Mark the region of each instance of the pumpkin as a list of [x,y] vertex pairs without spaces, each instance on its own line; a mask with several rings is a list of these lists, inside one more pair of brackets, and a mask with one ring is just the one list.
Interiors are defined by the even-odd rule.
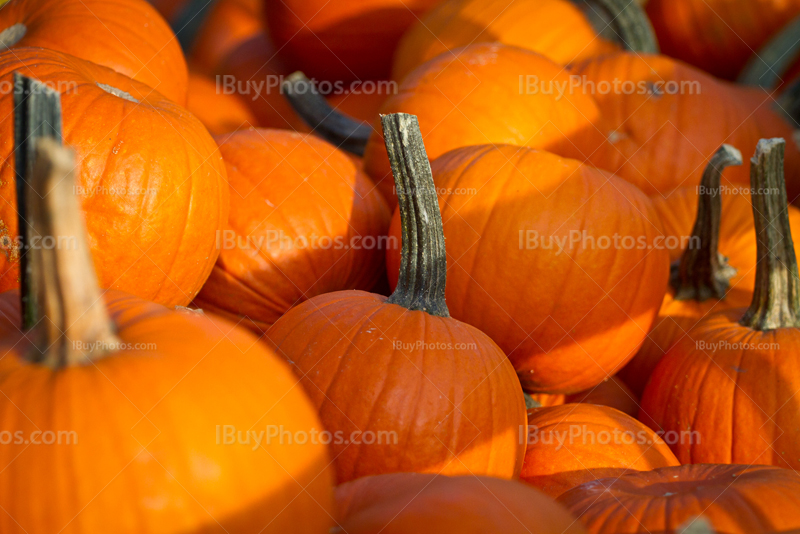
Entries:
[[[563,97],[557,98],[550,94],[542,94],[541,89],[566,88],[574,80],[563,67],[536,53],[507,45],[481,43],[454,50],[419,67],[400,84],[398,94],[390,96],[381,109],[381,113],[407,112],[418,115],[429,156],[434,159],[450,150],[465,146],[487,144],[513,144],[545,149],[563,156],[582,159],[605,140],[596,125],[600,120],[600,111],[592,96],[581,90],[565,90]],[[388,160],[379,128],[375,128],[363,154],[365,169],[393,207],[396,203]],[[538,79],[527,91],[528,78],[520,78],[521,73]]]
[[[593,94],[603,113],[603,126],[606,142],[596,151],[593,144],[585,150],[586,160],[594,166],[610,171],[633,183],[647,194],[656,197],[664,195],[677,188],[698,185],[697,176],[722,143],[729,144],[746,153],[751,153],[760,138],[777,136],[792,137],[792,127],[768,108],[772,98],[762,91],[738,87],[715,79],[700,71],[664,56],[651,56],[621,52],[575,66],[575,74],[583,77],[584,87]],[[787,185],[791,200],[800,194],[800,152],[794,147],[787,152]],[[730,168],[724,179],[735,185],[748,186],[749,177],[745,168]]]
[[151,87],[178,104],[186,105],[188,74],[183,53],[172,31],[155,9],[143,0],[12,0],[0,9],[0,40],[3,44],[2,50],[26,47],[43,47],[79,57],[112,69]]
[[397,181],[404,228],[400,282],[390,298],[359,291],[337,292],[316,296],[286,312],[266,333],[277,352],[289,361],[319,413],[325,428],[339,438],[331,444],[339,484],[364,476],[404,471],[497,476],[509,479],[518,475],[526,446],[518,438],[519,428],[525,425],[525,406],[520,385],[513,369],[500,348],[479,330],[450,317],[444,297],[446,262],[440,215],[418,124],[413,116],[398,114],[381,118]]
[[189,81],[189,92],[187,102],[187,108],[204,124],[211,134],[218,135],[256,126],[256,120],[248,108],[237,95],[224,93],[219,90],[214,80],[201,74],[191,73]]
[[715,76],[731,80],[735,78],[753,52],[761,47],[773,33],[782,28],[786,22],[800,13],[800,0],[765,0],[753,1],[741,0],[732,2],[728,0],[650,0],[645,7],[651,20],[663,53],[689,63],[706,71]]
[[386,203],[369,179],[357,169],[352,160],[332,146],[312,136],[284,130],[253,129],[218,137],[219,149],[227,166],[231,195],[231,208],[227,228],[217,237],[221,253],[212,273],[195,302],[201,308],[210,310],[244,324],[261,333],[293,306],[310,298],[325,293],[350,289],[370,290],[384,270],[384,242],[390,216]]
[[565,398],[565,401],[569,403],[577,403],[604,406],[616,409],[625,414],[635,417],[638,415],[639,407],[639,397],[620,379],[613,375],[601,382],[597,385],[582,392],[570,395]]
[[800,8],[797,17],[770,38],[757,52],[753,53],[738,76],[737,81],[743,84],[757,86],[770,90],[776,89],[780,90],[793,82],[800,73],[800,51],[796,37],[797,33],[800,29]]
[[[667,250],[659,246],[660,222],[651,201],[630,183],[587,165],[530,148],[506,145],[466,147],[452,151],[436,159],[431,166],[439,195],[449,260],[447,299],[453,316],[485,332],[505,351],[517,371],[524,389],[536,393],[575,393],[593,387],[619,370],[637,352],[656,314],[666,289],[669,267]],[[387,250],[387,272],[393,285],[398,263],[397,250]],[[400,233],[396,213],[389,232],[391,243]]]
[[401,80],[419,65],[453,49],[479,42],[499,42],[538,52],[560,64],[567,64],[613,52],[622,46],[639,52],[658,53],[658,47],[651,27],[643,11],[636,3],[601,0],[595,0],[584,5],[568,0],[447,0],[438,5],[413,25],[403,37],[396,51],[392,72],[392,79]]
[[[218,254],[215,236],[227,220],[229,197],[224,164],[215,143],[201,123],[187,111],[150,88],[102,66],[46,49],[18,48],[0,54],[0,83],[12,85],[12,73],[16,71],[39,80],[62,94],[64,140],[76,150],[80,169],[78,191],[87,220],[89,239],[101,286],[118,289],[167,305],[186,305],[197,294],[212,268]],[[3,235],[13,237],[17,232],[13,130],[14,94],[0,95],[0,162],[0,194],[5,201],[0,212]],[[0,289],[7,290],[18,285],[18,256],[13,248],[0,255]]]
[[327,97],[328,104],[339,112],[364,122],[372,123],[378,115],[380,109],[382,105],[390,95],[383,92],[378,88],[373,92],[369,92],[369,86],[361,88],[359,92],[343,92],[335,93]]
[[644,392],[639,417],[652,428],[671,433],[689,433],[690,439],[682,439],[671,446],[682,463],[726,463],[769,464],[796,469],[800,466],[800,427],[797,423],[798,403],[796,393],[800,385],[800,378],[797,346],[800,342],[800,297],[796,262],[782,177],[783,139],[761,140],[751,162],[753,211],[757,238],[757,255],[756,284],[750,308],[726,310],[704,318],[670,348],[656,367]]
[[326,0],[265,0],[266,23],[282,57],[287,63],[305,72],[309,77],[318,81],[375,81],[389,78],[392,58],[398,42],[405,31],[427,11],[436,5],[442,0],[340,0],[333,2]]
[[264,28],[262,20],[262,0],[217,0],[212,6],[193,43],[189,57],[192,66],[205,73],[214,73],[222,62],[236,47],[263,32]]
[[631,471],[648,471],[656,468],[680,465],[667,444],[654,432],[634,418],[608,407],[589,404],[566,404],[561,406],[533,409],[528,412],[527,443],[525,458],[520,478],[555,498],[573,487],[599,478],[616,477]]
[[482,476],[448,476],[420,473],[398,473],[364,477],[336,487],[336,500],[338,512],[337,526],[331,530],[331,534],[434,534],[457,532],[468,534],[487,533],[522,534],[583,533],[583,527],[560,506],[537,491],[518,482]]
[[[222,320],[175,311],[118,291],[100,292],[93,274],[72,179],[74,161],[67,151],[46,138],[39,142],[33,173],[26,181],[37,194],[28,195],[30,231],[25,238],[59,235],[72,238],[75,248],[39,248],[27,255],[34,291],[25,295],[25,302],[37,302],[34,330],[20,331],[20,295],[16,289],[0,295],[0,378],[3,430],[0,439],[1,528],[5,532],[48,532],[185,533],[223,529],[227,532],[291,532],[326,534],[330,525],[332,477],[326,447],[320,443],[287,444],[262,439],[258,448],[253,441],[273,427],[296,435],[309,434],[320,427],[318,418],[286,365],[251,335]],[[44,503],[59,503],[43,513]]]
[[709,523],[714,532],[733,534],[751,534],[757,532],[783,531],[800,526],[800,477],[793,471],[766,466],[726,465],[685,465],[677,467],[667,467],[588,482],[561,495],[557,500],[568,507],[583,523],[591,534],[644,534],[688,531],[680,529],[695,523]]

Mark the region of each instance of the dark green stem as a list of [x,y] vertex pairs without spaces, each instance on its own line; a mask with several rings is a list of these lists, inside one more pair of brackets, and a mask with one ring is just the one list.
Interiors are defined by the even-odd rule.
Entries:
[[722,172],[729,166],[742,164],[741,152],[729,145],[722,145],[712,157],[703,173],[698,198],[697,214],[689,245],[682,255],[680,260],[673,265],[670,283],[675,292],[675,300],[696,300],[701,302],[710,298],[723,299],[728,289],[730,279],[736,274],[736,270],[727,264],[727,259],[718,252],[719,233],[722,207],[720,185]]
[[800,41],[798,37],[800,33],[800,17],[797,17],[773,37],[756,53],[752,56],[739,75],[737,81],[742,84],[756,86],[770,90],[776,88],[781,82],[788,69],[800,58]]
[[751,181],[753,209],[757,239],[757,256],[756,283],[752,303],[740,322],[744,326],[761,331],[781,328],[800,327],[800,293],[798,285],[798,270],[789,221],[787,200],[784,177],[784,158],[785,142],[782,138],[760,140],[754,156],[751,160]]
[[632,0],[572,0],[581,7],[592,25],[601,37],[622,44],[626,50],[649,54],[659,54],[659,47],[654,30],[643,8],[636,2]]
[[443,227],[434,183],[417,118],[413,115],[399,113],[381,116],[385,143],[395,182],[401,219],[402,235],[402,256],[398,284],[393,294],[389,297],[388,302],[402,306],[410,310],[420,310],[436,316],[449,317],[449,312],[445,300],[446,270],[446,257]]

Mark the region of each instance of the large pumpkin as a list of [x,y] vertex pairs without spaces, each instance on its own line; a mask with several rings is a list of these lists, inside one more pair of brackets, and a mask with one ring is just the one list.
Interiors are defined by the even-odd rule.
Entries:
[[[508,354],[526,391],[546,393],[573,393],[590,388],[615,373],[637,352],[656,314],[666,288],[669,269],[668,252],[659,244],[660,222],[649,199],[631,184],[587,165],[530,148],[506,145],[467,147],[452,151],[433,161],[432,168],[440,200],[449,260],[447,298],[453,316],[486,332]],[[387,251],[387,271],[393,284],[399,263],[396,248]],[[390,229],[390,243],[400,235],[397,213]]]
[[654,432],[634,418],[611,408],[589,404],[566,404],[561,406],[533,409],[528,412],[527,443],[525,458],[520,478],[555,498],[573,487],[599,478],[616,477],[630,471],[648,471],[656,468],[680,465],[667,444]]
[[[510,144],[545,149],[563,156],[582,159],[602,144],[604,137],[598,127],[600,112],[592,96],[579,89],[568,89],[574,80],[563,67],[534,52],[507,45],[482,43],[457,49],[420,66],[400,84],[398,93],[389,97],[381,109],[381,113],[407,112],[418,115],[429,156],[433,159],[450,150],[464,146],[490,144]],[[365,169],[394,207],[396,202],[391,173],[380,130],[376,128],[366,147],[364,158]],[[563,95],[559,95],[557,87],[564,89]]]
[[42,47],[73,55],[113,69],[149,86],[182,106],[186,103],[188,72],[182,50],[170,28],[154,8],[143,0],[11,0],[0,11],[0,37],[3,43],[2,49],[26,47]]
[[434,474],[410,473],[399,473],[365,477],[336,487],[337,527],[331,530],[331,534],[427,534],[458,533],[469,534],[486,533],[519,534],[579,534],[585,532],[580,524],[561,507],[537,491],[518,482],[482,476],[464,476],[450,477]]
[[[87,220],[89,240],[102,286],[126,291],[166,305],[187,304],[197,294],[212,268],[219,252],[216,247],[216,232],[222,229],[227,219],[229,198],[225,167],[216,145],[202,124],[190,113],[151,88],[104,67],[50,50],[31,48],[19,48],[0,54],[0,83],[13,85],[12,73],[16,71],[39,80],[62,94],[64,140],[76,150],[80,168],[78,191]],[[14,237],[17,231],[14,155],[14,94],[0,94],[0,182],[0,194],[4,200],[0,213],[4,235]],[[18,285],[18,258],[12,248],[0,257],[0,289],[7,290]]]
[[202,308],[214,311],[252,328],[258,332],[264,331],[293,306],[319,294],[350,289],[370,290],[384,270],[385,238],[390,216],[386,203],[374,186],[349,157],[327,143],[312,136],[285,130],[253,129],[218,138],[220,151],[226,163],[231,191],[231,209],[227,227],[219,237],[220,255],[216,265],[195,303]]
[[690,439],[681,439],[671,446],[683,463],[725,463],[770,464],[797,469],[800,465],[800,426],[797,421],[798,405],[797,391],[800,387],[800,365],[797,348],[800,342],[800,295],[796,262],[782,178],[783,139],[761,141],[751,164],[753,179],[753,211],[758,239],[756,281],[752,302],[749,308],[723,311],[703,319],[669,350],[655,369],[644,392],[639,418],[652,428],[671,433],[687,434]]
[[519,473],[525,445],[518,437],[519,428],[525,425],[525,402],[514,370],[499,347],[479,330],[450,317],[444,298],[446,259],[438,206],[421,137],[414,117],[401,114],[382,117],[400,192],[404,226],[402,272],[397,290],[389,297],[354,291],[330,293],[315,297],[289,310],[267,331],[267,337],[292,366],[319,412],[326,430],[339,437],[331,444],[339,483],[369,475],[403,471],[487,475],[510,479]]
[[677,467],[668,467],[585,483],[561,495],[557,500],[567,506],[583,523],[591,534],[646,534],[678,532],[696,522],[709,524],[713,532],[732,534],[752,534],[758,532],[782,532],[800,527],[800,476],[793,471],[764,466],[730,465],[688,465]]
[[186,108],[200,120],[212,135],[220,135],[242,129],[246,129],[257,126],[257,121],[241,98],[235,94],[226,94],[220,91],[218,84],[212,79],[197,73],[191,73],[189,81],[189,89]]
[[330,525],[332,477],[326,447],[318,442],[288,444],[266,436],[279,428],[296,436],[312,434],[320,428],[320,422],[289,369],[253,336],[225,321],[177,311],[116,291],[100,292],[92,272],[71,175],[74,163],[64,149],[40,142],[40,152],[28,181],[35,193],[29,198],[27,220],[33,224],[32,235],[70,236],[77,246],[66,249],[39,249],[27,255],[34,288],[25,301],[38,303],[34,329],[20,332],[20,298],[17,290],[0,294],[0,412],[4,421],[0,438],[1,531],[10,533],[93,532],[182,534],[207,531],[326,534]]

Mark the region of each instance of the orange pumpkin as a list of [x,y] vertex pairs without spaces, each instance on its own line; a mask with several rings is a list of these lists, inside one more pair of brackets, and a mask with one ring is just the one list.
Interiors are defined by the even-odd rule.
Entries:
[[581,534],[585,530],[564,509],[535,490],[518,482],[480,476],[464,476],[450,477],[434,474],[410,473],[399,473],[365,477],[336,487],[336,500],[338,512],[337,527],[331,530],[331,534],[409,534],[436,534],[456,532],[471,533],[535,534]]
[[399,114],[382,117],[398,185],[404,222],[402,271],[398,288],[389,298],[364,292],[338,292],[317,296],[291,309],[267,331],[267,337],[291,364],[320,415],[325,428],[341,438],[331,443],[339,484],[363,476],[402,471],[486,475],[513,479],[519,472],[525,447],[518,437],[519,428],[525,424],[525,406],[518,378],[502,351],[481,331],[450,317],[444,298],[446,262],[440,216],[418,125],[413,116]]
[[[53,234],[73,238],[75,248],[37,249],[26,256],[36,287],[26,300],[39,303],[35,329],[20,332],[20,296],[16,290],[0,294],[0,409],[3,419],[0,453],[0,506],[4,511],[0,520],[2,532],[52,532],[179,533],[208,531],[325,534],[330,526],[332,478],[326,447],[320,443],[288,444],[262,439],[272,427],[297,435],[313,433],[321,424],[288,367],[251,335],[222,320],[171,310],[118,291],[100,292],[92,271],[71,174],[75,164],[67,150],[42,140],[32,174],[26,180],[37,194],[28,197],[30,236]],[[44,503],[59,503],[44,512]]]
[[262,0],[217,0],[211,7],[208,15],[194,40],[189,57],[192,66],[208,74],[214,73],[225,58],[239,45],[263,32],[264,28],[262,20]]
[[[204,127],[193,115],[147,86],[104,67],[50,50],[31,48],[19,48],[0,54],[0,82],[12,84],[12,73],[16,71],[39,80],[62,94],[64,140],[76,149],[80,170],[78,190],[87,219],[90,244],[102,287],[122,290],[166,305],[187,304],[197,294],[212,268],[219,252],[215,245],[215,235],[227,220],[229,197],[224,164],[215,144]],[[3,235],[14,237],[17,232],[13,130],[14,95],[0,95],[0,159],[0,193],[5,200],[0,211]],[[18,286],[18,259],[15,248],[0,256],[0,289],[7,290]]]
[[372,92],[367,91],[368,88],[363,88],[361,92],[342,92],[333,94],[327,97],[327,101],[333,108],[342,113],[364,122],[373,123],[378,115],[380,108],[390,95],[383,93],[379,90]]
[[12,0],[0,9],[0,37],[5,45],[2,49],[28,47],[40,47],[52,49],[103,65],[156,89],[161,94],[181,105],[186,103],[188,72],[182,50],[170,28],[153,7],[142,0]]
[[574,403],[589,404],[613,408],[625,414],[635,417],[638,415],[639,407],[639,397],[620,379],[616,376],[612,376],[593,387],[581,392],[567,396],[564,400],[568,403]]
[[253,129],[218,138],[220,151],[226,163],[231,191],[231,208],[227,229],[217,237],[221,253],[212,273],[195,302],[199,306],[243,323],[257,332],[263,332],[290,308],[312,297],[325,293],[350,289],[370,290],[384,270],[384,240],[390,216],[385,201],[371,182],[346,155],[327,143],[312,136],[284,130]]
[[644,392],[639,418],[653,428],[673,433],[689,433],[690,439],[683,439],[672,445],[677,457],[684,463],[762,463],[797,469],[800,465],[800,427],[797,423],[798,403],[796,392],[800,386],[800,365],[797,348],[800,343],[800,296],[796,261],[782,177],[783,139],[761,141],[751,162],[754,215],[756,231],[758,261],[754,294],[749,308],[728,310],[706,317],[670,348],[654,371]]
[[573,487],[599,478],[616,477],[631,471],[648,471],[656,468],[680,465],[667,444],[654,432],[635,419],[614,409],[590,404],[566,404],[561,406],[533,409],[528,412],[527,445],[524,464],[520,475],[521,479],[555,498]]
[[[433,159],[452,149],[473,145],[506,143],[545,149],[563,156],[581,159],[604,141],[596,125],[600,120],[600,112],[592,96],[580,90],[566,90],[561,98],[542,93],[540,89],[568,88],[573,80],[563,67],[533,52],[506,45],[482,43],[453,50],[452,55],[442,56],[419,67],[400,84],[398,94],[390,96],[381,109],[381,113],[407,112],[418,115],[429,156]],[[390,169],[380,130],[376,128],[365,149],[364,158],[365,169],[379,187],[392,206],[396,203]],[[521,73],[538,79],[527,91],[528,78],[520,78]]]
[[200,74],[192,73],[189,80],[189,92],[187,102],[187,109],[193,113],[206,127],[212,135],[219,135],[241,129],[245,129],[256,126],[256,120],[248,108],[236,94],[224,94],[217,86],[214,80]]
[[678,467],[668,467],[589,482],[570,490],[559,497],[558,501],[568,507],[583,523],[590,534],[646,534],[678,532],[696,522],[708,524],[713,532],[732,534],[751,534],[757,532],[783,531],[800,527],[800,477],[795,472],[766,466],[728,465],[686,465]]
[[[435,160],[432,167],[441,207],[449,259],[447,298],[453,316],[487,333],[508,354],[526,391],[541,393],[575,393],[593,387],[619,370],[637,352],[656,314],[666,289],[669,267],[667,250],[657,246],[661,224],[650,200],[630,183],[584,164],[525,147],[505,145],[468,147],[454,150]],[[399,263],[396,249],[387,250],[387,272],[393,285]],[[400,234],[396,213],[390,229],[390,243]]]

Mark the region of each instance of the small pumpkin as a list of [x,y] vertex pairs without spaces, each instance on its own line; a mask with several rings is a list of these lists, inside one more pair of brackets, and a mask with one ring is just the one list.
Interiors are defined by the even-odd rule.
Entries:
[[189,89],[186,108],[191,112],[203,123],[212,135],[219,135],[242,129],[250,128],[257,125],[255,118],[249,109],[236,94],[226,94],[220,91],[214,80],[201,74],[191,73],[189,81]]
[[[526,391],[536,393],[575,393],[591,388],[615,373],[637,352],[653,321],[664,294],[669,274],[668,252],[657,245],[661,224],[650,200],[634,186],[610,174],[581,163],[527,147],[485,145],[456,149],[434,160],[432,168],[440,203],[449,260],[447,298],[453,316],[485,332],[508,354]],[[394,287],[399,260],[396,249],[387,250],[387,272]],[[397,212],[388,233],[392,242],[401,234]]]
[[228,179],[231,189],[231,207],[227,227],[217,238],[220,256],[208,280],[195,301],[196,306],[213,311],[262,333],[290,308],[312,297],[325,293],[350,289],[370,290],[384,271],[385,237],[390,216],[386,203],[372,183],[346,155],[327,143],[312,136],[285,130],[253,129],[234,133],[217,138],[220,152],[228,169]]
[[749,308],[727,310],[706,317],[672,346],[657,365],[644,392],[639,418],[652,428],[671,433],[689,432],[694,439],[679,440],[671,446],[682,463],[725,463],[770,464],[797,469],[800,465],[800,428],[797,424],[798,402],[796,393],[800,385],[800,377],[797,347],[800,342],[800,297],[797,268],[782,177],[784,140],[780,139],[761,140],[751,162],[753,211],[758,242],[755,291]]
[[631,471],[648,471],[656,468],[680,465],[667,444],[656,433],[632,417],[609,407],[590,404],[566,404],[561,406],[531,409],[528,414],[526,458],[519,478],[555,498],[575,486],[600,478],[616,477]]
[[482,476],[449,476],[421,473],[398,473],[364,477],[336,487],[336,500],[338,512],[337,526],[331,530],[331,534],[440,534],[446,532],[524,534],[581,534],[585,530],[563,508],[534,489],[517,482]]
[[265,31],[262,16],[262,0],[217,0],[212,6],[193,43],[189,55],[189,59],[193,67],[204,73],[210,74],[215,73],[222,62],[235,48],[250,39]]
[[267,331],[267,337],[292,366],[320,414],[325,429],[343,438],[331,444],[339,484],[363,476],[404,471],[495,476],[509,479],[518,475],[526,445],[518,437],[519,428],[525,425],[525,406],[520,385],[511,365],[495,342],[477,329],[450,317],[444,297],[446,261],[440,215],[418,124],[413,116],[398,114],[381,118],[400,194],[403,225],[403,255],[399,285],[390,297],[355,291],[329,293],[312,298],[288,311]]
[[646,534],[676,532],[680,528],[698,522],[710,524],[712,531],[733,534],[751,534],[757,532],[784,531],[800,527],[800,477],[794,471],[765,466],[731,465],[686,465],[677,467],[667,467],[588,482],[563,494],[557,499],[577,516],[591,534]]
[[84,59],[112,69],[151,87],[180,105],[186,105],[188,73],[183,53],[171,29],[151,5],[141,0],[10,0],[0,11],[0,50],[36,47],[52,49]]
[[651,27],[643,10],[634,2],[595,0],[583,4],[569,0],[448,0],[441,3],[419,20],[406,32],[396,50],[391,78],[399,81],[419,65],[453,49],[479,42],[499,42],[538,52],[556,62],[563,65],[613,52],[623,47],[639,52],[658,53],[658,47]]

